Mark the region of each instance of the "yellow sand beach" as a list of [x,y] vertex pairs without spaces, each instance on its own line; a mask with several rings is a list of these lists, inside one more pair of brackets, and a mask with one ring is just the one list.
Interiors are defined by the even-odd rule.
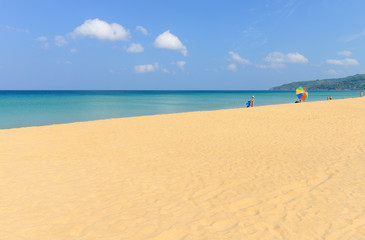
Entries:
[[0,240],[30,239],[34,240],[95,239],[186,239],[365,239],[365,97],[330,101],[278,105],[261,107],[126,118],[47,126],[0,130]]

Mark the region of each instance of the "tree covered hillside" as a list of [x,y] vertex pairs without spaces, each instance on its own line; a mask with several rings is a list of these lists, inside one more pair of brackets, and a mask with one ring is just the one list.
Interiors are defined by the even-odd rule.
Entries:
[[283,85],[271,88],[270,90],[294,90],[300,86],[306,87],[307,89],[312,90],[364,90],[365,88],[365,74],[358,74],[356,75],[343,78],[331,79],[316,80],[308,81],[293,82],[288,84],[283,84]]

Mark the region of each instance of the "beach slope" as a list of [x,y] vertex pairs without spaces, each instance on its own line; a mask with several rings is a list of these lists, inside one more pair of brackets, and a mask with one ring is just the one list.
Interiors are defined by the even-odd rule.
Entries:
[[365,98],[339,100],[258,107],[247,109],[235,109],[126,118],[47,126],[0,130],[0,239],[53,239],[175,239],[365,239]]

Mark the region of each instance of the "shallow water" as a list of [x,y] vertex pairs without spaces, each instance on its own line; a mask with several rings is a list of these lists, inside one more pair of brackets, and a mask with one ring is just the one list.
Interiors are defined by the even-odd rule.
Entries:
[[[259,106],[275,104],[291,103],[295,102],[297,98],[294,91],[0,91],[0,129],[54,124],[114,118],[160,114],[184,112],[213,110],[246,107],[245,103],[254,95],[255,97],[255,106]],[[309,93],[308,102],[315,101],[326,100],[327,96],[332,96],[333,99],[351,98],[359,96],[359,91],[314,91]]]

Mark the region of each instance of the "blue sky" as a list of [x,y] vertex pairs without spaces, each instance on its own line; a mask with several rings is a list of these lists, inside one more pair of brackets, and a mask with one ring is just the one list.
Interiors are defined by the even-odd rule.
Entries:
[[222,1],[146,1],[135,0],[131,1],[34,1],[2,0],[0,4],[0,90],[13,89],[65,89],[186,90],[263,90],[288,82],[341,77],[365,72],[365,1],[320,0]]

